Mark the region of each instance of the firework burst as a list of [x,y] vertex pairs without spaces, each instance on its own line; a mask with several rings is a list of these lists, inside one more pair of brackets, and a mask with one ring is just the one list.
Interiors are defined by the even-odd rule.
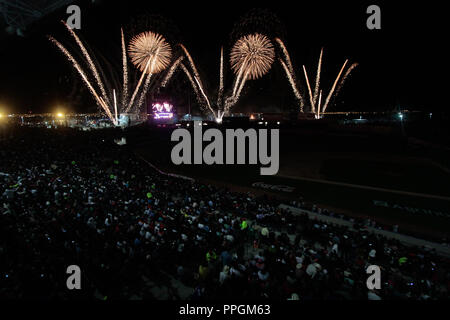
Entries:
[[165,38],[158,34],[151,32],[144,32],[132,38],[130,42],[128,50],[131,61],[142,73],[157,73],[168,67],[171,61],[172,51],[170,45],[166,42]]
[[[322,47],[319,57],[315,79],[314,88],[311,87],[311,83],[305,66],[303,64],[303,72],[305,79],[308,93],[311,113],[314,113],[316,118],[319,118],[322,113],[326,111],[331,101],[341,90],[345,81],[350,74],[352,70],[358,66],[358,63],[353,63],[342,76],[348,62],[348,58],[343,64],[325,100],[322,105],[322,99],[325,93],[320,89],[323,53],[323,49]],[[274,39],[281,49],[283,57],[279,59],[288,79],[296,98],[300,101],[300,112],[303,112],[304,101],[303,97],[295,80],[295,76],[289,54],[285,45],[279,38]]]
[[238,75],[243,69],[247,75],[248,79],[257,79],[268,73],[274,60],[275,54],[274,48],[270,40],[265,36],[257,33],[242,37],[236,42],[231,51],[230,60],[233,71]]
[[[131,100],[128,100],[129,78],[128,80],[127,54],[123,30],[121,30],[122,57],[123,71],[122,97],[117,98],[116,89],[106,91],[106,87],[110,88],[111,81],[108,82],[100,65],[95,63],[95,57],[91,57],[85,46],[73,30],[70,29],[65,22],[63,22],[76,42],[82,54],[86,64],[95,81],[91,81],[87,72],[83,70],[80,62],[76,60],[70,52],[57,40],[49,36],[50,41],[55,44],[58,48],[72,64],[89,90],[97,104],[114,124],[118,126],[118,116],[119,110],[126,113],[133,107],[137,109],[141,105],[149,87],[152,73],[160,72],[170,64],[171,52],[164,40],[161,36],[157,35],[154,36],[161,45],[161,49],[156,51],[155,57],[148,59],[152,63],[147,63],[150,68],[145,82],[138,101],[138,106],[134,101],[141,87],[146,72],[143,72],[139,82],[135,89]],[[170,79],[166,75],[166,81]]]

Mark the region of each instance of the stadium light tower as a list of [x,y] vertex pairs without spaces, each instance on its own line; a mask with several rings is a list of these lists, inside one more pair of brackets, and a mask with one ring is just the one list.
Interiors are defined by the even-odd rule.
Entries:
[[68,0],[0,0],[0,15],[4,20],[7,26],[7,30],[11,33],[15,33],[20,36],[24,35],[23,33],[30,24],[40,19],[46,15],[63,6],[73,2],[73,1]]

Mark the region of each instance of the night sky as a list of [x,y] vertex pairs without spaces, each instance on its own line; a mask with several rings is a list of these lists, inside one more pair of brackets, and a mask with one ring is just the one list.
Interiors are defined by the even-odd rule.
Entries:
[[[320,48],[324,47],[324,60],[322,70],[322,86],[328,91],[342,64],[347,58],[360,64],[348,79],[334,106],[330,106],[328,111],[368,111],[401,109],[434,111],[447,109],[444,86],[446,81],[447,37],[444,27],[444,8],[429,1],[420,5],[407,1],[373,2],[327,1],[291,1],[279,0],[270,2],[252,1],[211,1],[206,4],[195,1],[146,1],[142,3],[129,0],[120,1],[76,1],[82,12],[82,29],[76,32],[95,50],[107,58],[112,64],[118,63],[117,71],[121,72],[120,61],[120,27],[125,26],[126,30],[135,17],[144,12],[162,16],[175,23],[173,27],[182,42],[188,47],[207,86],[208,91],[214,94],[217,88],[220,46],[224,45],[227,54],[232,43],[231,35],[236,22],[252,8],[265,8],[278,17],[282,24],[280,28],[287,30],[283,36],[299,78],[303,80],[302,65],[306,65],[311,80],[316,69]],[[1,75],[0,80],[0,108],[6,108],[10,112],[51,112],[59,105],[76,112],[91,112],[96,110],[95,104],[86,90],[80,91],[81,83],[61,53],[46,39],[46,35],[51,35],[67,45],[74,43],[59,20],[68,18],[64,7],[29,27],[24,37],[12,36],[0,30]],[[295,99],[279,63],[275,63],[269,74],[261,80],[250,81],[240,102],[234,110],[280,110],[285,111],[295,106]],[[367,30],[366,25],[366,7],[371,4],[378,4],[381,8],[382,30]],[[180,92],[193,92],[184,80]],[[82,96],[82,103],[70,100],[77,94]],[[173,81],[181,81],[184,77],[179,73]],[[231,71],[228,67],[227,80],[231,79]]]

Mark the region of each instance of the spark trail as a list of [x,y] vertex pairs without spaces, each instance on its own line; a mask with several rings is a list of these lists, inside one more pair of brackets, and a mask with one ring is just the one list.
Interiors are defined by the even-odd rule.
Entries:
[[166,87],[168,83],[184,58],[183,56],[180,56],[172,65],[161,83],[161,87]]
[[101,98],[92,85],[87,76],[78,63],[75,59],[65,47],[53,37],[49,36],[50,41],[55,44],[71,63],[80,75],[83,81],[86,85],[93,96],[98,105],[102,108],[108,117],[112,122],[116,124],[116,122],[108,106],[102,98]]
[[314,113],[316,113],[315,107],[315,103],[314,102],[311,88],[309,80],[305,66],[303,64],[303,69],[306,81],[309,94],[310,101],[313,114]]
[[[121,111],[128,112],[133,107],[138,108],[141,104],[147,92],[152,74],[159,72],[166,68],[170,64],[171,56],[171,49],[162,36],[149,32],[144,35],[151,34],[155,41],[140,42],[141,46],[137,48],[137,53],[132,56],[134,64],[142,62],[142,58],[147,60],[146,65],[131,99],[132,100],[128,100],[128,91],[129,87],[128,78],[127,55],[123,30],[121,28],[121,35],[122,55],[123,73],[122,96],[119,103],[116,93],[116,89],[111,89],[111,96],[107,94],[105,87],[105,83],[97,70],[101,70],[102,77],[106,79],[105,74],[98,64],[97,66],[90,54],[78,36],[63,22],[76,42],[83,56],[87,63],[87,66],[95,81],[91,82],[87,74],[83,69],[80,64],[64,46],[54,38],[49,36],[49,40],[58,47],[58,48],[72,64],[79,74],[92,95],[97,104],[114,124],[118,126],[118,111],[120,104]],[[138,94],[146,74],[148,67],[154,72],[148,74],[137,105],[134,104],[135,99]],[[111,79],[107,82],[108,88],[112,88],[111,84],[115,79]],[[148,44],[156,46],[149,48]],[[98,87],[99,93],[95,87],[94,84]]]
[[62,22],[71,35],[75,40],[83,54],[89,65],[95,79],[101,91],[103,99],[107,101],[109,100],[108,96],[105,89],[103,82],[101,79],[96,66],[87,50],[86,49],[82,42],[76,34],[66,23],[67,22],[62,21]]
[[313,104],[315,105],[317,101],[317,96],[319,92],[320,80],[321,72],[322,60],[323,52],[323,48],[321,48],[318,65],[316,76],[315,88],[314,93]]
[[342,78],[342,75],[346,67],[349,60],[347,59],[342,66],[327,96],[326,97],[324,103],[322,100],[324,96],[324,91],[320,88],[320,84],[322,69],[323,49],[322,47],[320,54],[317,69],[316,80],[314,90],[313,92],[311,86],[309,79],[305,66],[303,64],[303,70],[308,90],[310,105],[311,103],[311,112],[315,114],[315,118],[320,118],[320,115],[324,113],[328,107],[332,99],[337,96],[343,85],[346,79],[354,68],[358,66],[358,63],[353,63],[347,70]]
[[128,69],[127,54],[126,50],[125,39],[123,31],[123,28],[121,28],[121,36],[122,54],[123,74],[123,90],[122,97],[123,101],[127,101],[128,99]]

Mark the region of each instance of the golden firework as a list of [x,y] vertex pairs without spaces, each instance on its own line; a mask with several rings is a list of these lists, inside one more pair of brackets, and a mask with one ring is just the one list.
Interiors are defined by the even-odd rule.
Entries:
[[157,73],[167,68],[171,61],[172,53],[171,47],[166,41],[164,37],[158,34],[149,31],[138,34],[130,42],[128,50],[132,62],[142,73]]
[[255,34],[247,35],[239,39],[232,48],[230,58],[231,66],[235,74],[244,74],[249,79],[256,79],[261,77],[269,71],[274,60],[275,54],[274,48],[270,40],[265,36],[256,32]]

